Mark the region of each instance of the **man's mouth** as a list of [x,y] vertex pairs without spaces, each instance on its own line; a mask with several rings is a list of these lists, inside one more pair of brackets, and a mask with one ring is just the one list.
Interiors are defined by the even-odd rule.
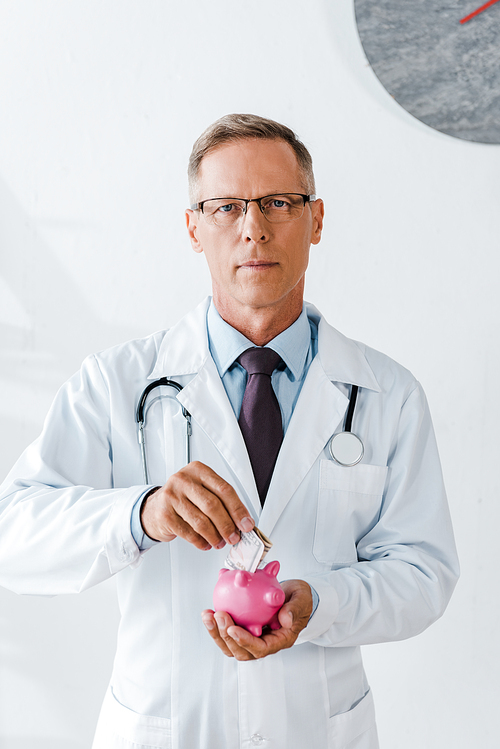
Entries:
[[279,264],[275,262],[263,259],[265,260],[254,260],[248,261],[239,265],[239,268],[258,271],[259,270],[264,270]]

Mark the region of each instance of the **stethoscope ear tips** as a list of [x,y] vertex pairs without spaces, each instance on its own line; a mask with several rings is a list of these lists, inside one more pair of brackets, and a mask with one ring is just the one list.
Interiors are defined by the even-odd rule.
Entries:
[[344,467],[352,467],[362,460],[364,453],[364,447],[360,438],[356,435],[349,431],[344,431],[333,436],[329,443],[329,449],[331,456],[335,462]]

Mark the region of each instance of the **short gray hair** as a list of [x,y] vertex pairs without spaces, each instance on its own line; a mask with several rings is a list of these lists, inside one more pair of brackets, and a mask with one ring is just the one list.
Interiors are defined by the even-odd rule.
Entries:
[[202,159],[211,151],[223,144],[246,139],[256,139],[279,140],[286,142],[294,151],[304,182],[304,187],[310,195],[315,193],[315,183],[311,156],[307,148],[290,128],[275,121],[251,114],[229,114],[220,118],[208,127],[195,142],[190,157],[188,167],[188,175],[190,202],[194,203],[197,199],[196,192],[197,182]]

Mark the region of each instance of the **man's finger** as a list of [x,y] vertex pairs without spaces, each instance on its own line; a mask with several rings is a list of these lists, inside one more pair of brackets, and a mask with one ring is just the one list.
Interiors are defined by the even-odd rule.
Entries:
[[278,613],[278,619],[282,627],[293,629],[298,635],[302,629],[306,627],[312,612],[313,600],[310,585],[302,580],[287,580],[280,584],[286,595],[285,603]]
[[[197,533],[190,523],[182,518],[176,511],[175,507],[178,503],[177,499],[167,497],[164,488],[161,488],[147,498],[148,506],[144,504],[141,510],[141,521],[144,529],[154,539],[160,541],[170,541],[177,536],[187,541],[200,549],[208,549],[212,547],[210,540]],[[145,516],[146,512],[153,514],[155,521],[152,531],[145,523]],[[221,540],[214,528],[211,540],[215,540],[213,546]]]
[[246,632],[239,627],[236,627],[231,617],[226,612],[216,612],[214,616],[220,636],[233,657],[240,661],[254,660],[254,656],[244,647],[241,647],[237,638],[232,637],[228,632],[229,629]]
[[[194,465],[198,470],[198,474],[204,487],[213,495],[220,500],[231,520],[240,531],[248,532],[253,528],[255,524],[249,512],[245,506],[241,501],[233,487],[209,467],[201,463],[197,462],[189,465]],[[225,538],[227,534],[222,533]],[[208,499],[208,495],[204,498]]]
[[164,485],[148,495],[141,509],[141,520],[144,530],[152,539],[169,541],[177,535],[202,550],[208,547],[221,548],[225,543],[234,544],[240,540],[240,529],[249,530],[254,526],[254,522],[245,506],[241,503],[234,489],[210,468],[200,462],[194,461],[171,476]]
[[270,632],[259,637],[255,637],[245,630],[238,627],[229,627],[227,631],[228,636],[235,640],[240,649],[246,652],[253,659],[259,659],[275,653],[283,649],[286,649],[292,646],[297,638],[297,634],[291,630],[283,628]]
[[280,611],[278,615],[278,619],[283,628],[292,629],[293,623],[294,622],[293,611],[287,608],[283,607]]
[[[248,531],[254,527],[254,522],[245,506],[238,497],[233,487],[207,466],[199,462],[192,462],[171,477],[170,488],[171,493],[178,503],[183,499],[183,509],[176,508],[178,513],[189,523],[193,522],[196,531],[205,537],[214,545],[213,537],[207,536],[204,530],[209,534],[213,525],[220,537],[230,544],[238,543],[240,530]],[[210,523],[206,523],[203,518],[207,518]],[[201,515],[195,509],[199,511]]]
[[247,651],[239,646],[236,640],[231,637],[227,634],[228,627],[239,630],[240,628],[234,627],[234,623],[231,617],[225,612],[215,612],[207,610],[202,613],[202,619],[212,638],[225,655],[229,657],[234,657],[238,660],[242,661],[253,660],[253,656]]
[[217,624],[215,620],[213,610],[206,610],[202,612],[202,620],[207,630],[212,638],[225,655],[229,657],[233,657],[232,653],[229,649],[220,635]]

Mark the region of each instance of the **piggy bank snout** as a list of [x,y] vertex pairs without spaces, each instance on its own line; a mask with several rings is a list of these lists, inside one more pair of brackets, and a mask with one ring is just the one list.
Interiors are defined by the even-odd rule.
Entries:
[[264,598],[265,602],[271,606],[276,607],[281,607],[284,602],[285,598],[285,592],[281,589],[272,589],[274,590],[269,590],[265,593]]

